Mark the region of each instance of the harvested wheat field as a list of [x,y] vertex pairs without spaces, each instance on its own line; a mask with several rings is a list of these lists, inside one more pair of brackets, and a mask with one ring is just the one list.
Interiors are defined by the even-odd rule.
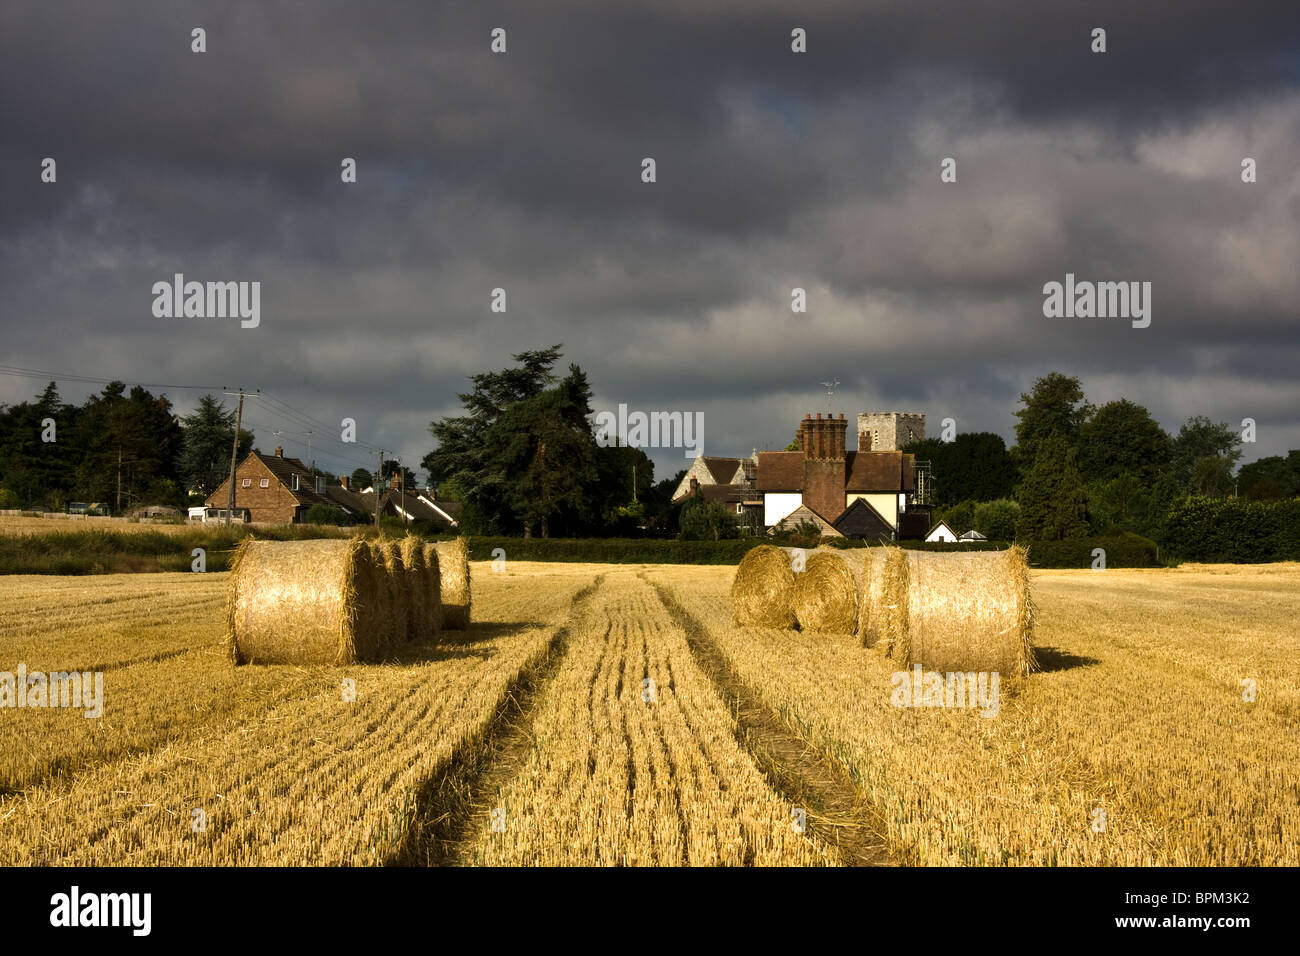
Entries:
[[204,526],[183,522],[149,522],[131,521],[103,516],[81,515],[61,515],[53,517],[18,515],[0,515],[0,534],[9,535],[61,533],[98,530],[127,533],[150,532],[179,535],[191,533]]
[[733,621],[731,567],[510,563],[473,562],[473,617],[465,631],[419,633],[375,662],[233,664],[226,641],[227,573],[0,577],[0,704],[15,692],[5,672],[101,672],[103,716],[87,718],[82,709],[0,706],[0,864],[193,865],[934,865],[1298,865],[1300,854],[1300,565],[1034,573],[1036,673],[1002,686],[994,708],[897,706],[899,663],[851,633],[742,626]]

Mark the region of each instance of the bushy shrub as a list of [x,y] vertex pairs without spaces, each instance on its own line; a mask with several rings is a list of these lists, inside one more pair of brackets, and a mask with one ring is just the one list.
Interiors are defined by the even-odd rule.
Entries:
[[607,563],[721,564],[736,564],[750,548],[765,543],[762,538],[749,537],[716,541],[695,541],[645,538],[629,539],[590,539],[495,537],[471,536],[469,540],[471,560],[492,560],[494,548],[504,549],[507,560]]
[[[1020,517],[1020,506],[1016,501],[1006,498],[976,504],[973,511],[973,528],[986,536],[990,540],[1006,541],[1015,539],[1016,527]],[[953,528],[956,533],[963,533]]]
[[303,516],[303,523],[317,525],[343,526],[350,524],[352,519],[340,508],[320,502],[310,507]]
[[1161,539],[1165,548],[1178,559],[1211,562],[1262,562],[1300,559],[1300,500],[1254,501],[1192,497],[1175,503],[1166,516]]
[[1105,568],[1142,568],[1159,566],[1157,542],[1129,532],[1120,535],[1069,539],[1057,541],[1036,541],[1028,543],[1028,561],[1032,567],[1089,569],[1093,567],[1094,559],[1093,550],[1099,548],[1105,551]]

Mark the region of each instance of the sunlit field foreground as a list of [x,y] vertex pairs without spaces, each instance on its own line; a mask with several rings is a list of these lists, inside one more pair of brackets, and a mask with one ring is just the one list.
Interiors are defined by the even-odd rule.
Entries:
[[[0,577],[0,672],[103,671],[103,717],[88,719],[81,709],[0,708],[0,864],[359,865],[407,864],[836,865],[843,863],[834,829],[872,830],[890,863],[931,865],[1298,865],[1300,851],[1300,564],[1140,571],[1036,572],[1038,672],[1017,688],[1003,683],[998,714],[891,706],[892,661],[844,636],[734,627],[728,600],[733,567],[508,563],[504,573],[474,563],[474,624],[441,644],[411,646],[383,665],[233,667],[223,648],[224,573]],[[828,769],[823,779],[761,747],[743,722],[762,711]],[[829,823],[805,800],[835,775],[857,796],[853,819]]]

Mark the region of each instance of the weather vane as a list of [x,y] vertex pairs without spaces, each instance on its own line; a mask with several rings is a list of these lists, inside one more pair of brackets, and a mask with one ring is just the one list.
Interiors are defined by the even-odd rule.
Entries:
[[833,398],[837,386],[841,384],[839,380],[833,379],[830,381],[820,383],[827,389],[828,401],[828,411],[832,411]]

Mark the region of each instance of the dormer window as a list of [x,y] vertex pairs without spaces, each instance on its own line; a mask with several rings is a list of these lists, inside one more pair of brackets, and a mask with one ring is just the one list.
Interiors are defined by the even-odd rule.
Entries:
[[317,494],[324,495],[326,490],[326,480],[324,476],[317,476],[315,480],[316,490]]
[[291,490],[296,491],[300,490],[300,476],[297,474],[291,474]]

